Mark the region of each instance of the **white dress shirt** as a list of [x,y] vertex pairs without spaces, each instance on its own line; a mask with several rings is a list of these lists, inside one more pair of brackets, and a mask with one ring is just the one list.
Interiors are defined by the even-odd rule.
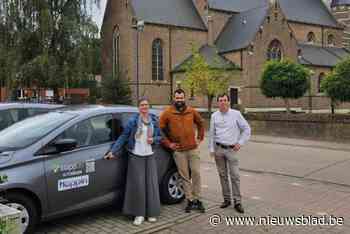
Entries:
[[243,145],[248,141],[251,135],[251,129],[248,123],[244,118],[240,112],[232,109],[230,109],[225,113],[218,111],[214,112],[211,117],[210,123],[209,138],[209,149],[212,154],[215,150],[214,145],[218,143],[229,146],[230,145],[238,144]]

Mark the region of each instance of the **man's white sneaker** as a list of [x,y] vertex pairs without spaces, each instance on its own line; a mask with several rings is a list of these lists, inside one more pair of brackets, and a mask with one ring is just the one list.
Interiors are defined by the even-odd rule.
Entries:
[[134,220],[133,224],[137,226],[142,224],[143,220],[144,222],[144,217],[142,216],[136,216]]
[[148,220],[148,222],[156,222],[157,220],[157,218],[153,217],[149,217]]

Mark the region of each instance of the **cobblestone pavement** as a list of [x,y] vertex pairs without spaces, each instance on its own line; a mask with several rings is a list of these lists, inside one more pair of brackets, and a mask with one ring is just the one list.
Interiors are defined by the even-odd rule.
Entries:
[[[161,215],[156,223],[145,222],[138,227],[132,224],[132,218],[123,216],[121,213],[110,208],[99,209],[97,210],[82,214],[78,214],[41,224],[37,230],[36,234],[67,234],[69,233],[80,234],[84,233],[89,234],[99,233],[97,234],[112,233],[152,233],[162,229],[165,229],[176,224],[186,222],[202,214],[193,211],[190,214],[184,213],[184,208],[185,202],[180,203],[182,204],[162,206]],[[208,201],[204,201],[209,211],[218,207],[216,203]]]
[[[324,149],[317,147],[300,147],[300,145],[309,145],[308,142],[299,142],[295,145],[259,143],[251,142],[239,153],[241,170],[241,187],[243,198],[243,202],[246,212],[243,216],[238,214],[232,207],[223,210],[219,208],[222,198],[220,185],[214,161],[209,157],[206,144],[202,144],[201,162],[202,184],[202,193],[206,205],[209,209],[206,214],[193,213],[187,214],[183,211],[185,203],[169,206],[163,206],[160,219],[154,224],[146,222],[138,228],[132,224],[132,219],[124,216],[111,208],[92,211],[88,213],[75,215],[41,224],[36,234],[43,233],[147,233],[168,234],[189,233],[193,234],[212,233],[224,234],[229,233],[236,233],[253,234],[258,233],[323,234],[333,233],[340,234],[350,234],[350,190],[349,155],[347,151]],[[319,217],[325,215],[332,215],[345,220],[343,225],[260,225],[227,225],[224,219],[228,217],[266,217],[270,215],[276,217],[293,217],[308,216]],[[221,216],[221,222],[215,226],[211,225],[209,219],[215,214]]]

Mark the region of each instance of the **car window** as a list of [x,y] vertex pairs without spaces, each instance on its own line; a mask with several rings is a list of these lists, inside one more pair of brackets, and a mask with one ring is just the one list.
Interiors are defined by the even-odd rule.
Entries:
[[136,114],[137,113],[127,112],[125,113],[123,113],[122,116],[122,120],[123,126],[126,126],[130,118]]
[[122,115],[120,114],[115,114],[114,116],[113,114],[113,119],[108,124],[113,127],[110,127],[113,129],[113,133],[112,135],[113,141],[116,141],[122,133],[124,129],[123,124]]
[[10,112],[12,118],[14,122],[17,122],[22,120],[28,117],[28,113],[26,109],[11,109]]
[[13,124],[14,122],[14,121],[11,116],[10,110],[2,110],[4,111],[0,111],[0,130],[1,130]]
[[40,114],[47,113],[48,111],[48,109],[42,108],[32,108],[28,109],[28,115],[30,116],[34,116]]
[[41,139],[48,134],[59,127],[67,122],[77,116],[77,115],[61,112],[52,112],[42,115],[40,115],[18,122],[3,130],[0,135],[0,147],[11,148],[23,148],[35,143],[37,141]]
[[78,142],[77,148],[81,147],[101,144],[113,141],[111,123],[112,119],[112,115],[102,115],[85,120],[74,125],[62,133],[57,139],[74,139]]

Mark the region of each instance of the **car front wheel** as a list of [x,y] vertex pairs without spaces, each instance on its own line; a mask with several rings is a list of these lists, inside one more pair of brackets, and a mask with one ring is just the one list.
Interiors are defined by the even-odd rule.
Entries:
[[182,184],[181,183],[180,176],[177,171],[175,167],[167,172],[163,178],[162,182],[160,186],[160,191],[161,199],[162,203],[167,204],[174,204],[179,203],[183,200],[185,196]]
[[24,233],[29,234],[34,232],[35,227],[39,220],[39,216],[37,207],[32,199],[24,195],[17,193],[8,193],[10,194],[6,194],[6,201],[7,199],[6,205],[19,211],[20,211],[20,229],[21,233]]

